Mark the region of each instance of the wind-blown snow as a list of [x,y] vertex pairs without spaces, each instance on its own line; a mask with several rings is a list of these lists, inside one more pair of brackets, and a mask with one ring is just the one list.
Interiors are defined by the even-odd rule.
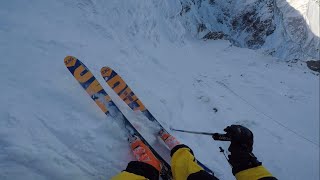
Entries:
[[[299,62],[288,63],[252,50],[235,47],[225,40],[211,41],[200,41],[191,37],[190,33],[181,22],[180,11],[180,2],[169,0],[160,1],[154,0],[125,1],[117,0],[82,0],[78,1],[58,0],[47,1],[37,0],[13,0],[2,2],[0,8],[0,51],[1,55],[0,68],[1,85],[0,106],[0,180],[26,179],[41,180],[73,179],[88,180],[108,179],[123,170],[129,161],[133,159],[124,133],[114,119],[106,117],[75,80],[64,65],[63,60],[66,55],[74,55],[85,63],[108,92],[111,92],[100,75],[100,67],[109,65],[120,74],[158,120],[169,130],[170,126],[183,129],[216,132],[222,132],[223,128],[233,123],[242,124],[253,130],[255,136],[254,153],[273,174],[280,179],[319,179],[319,76],[307,69],[306,65]],[[234,179],[230,167],[218,149],[219,145],[227,149],[229,143],[212,141],[211,137],[170,132],[181,141],[192,148],[197,158],[213,170],[220,179]],[[138,118],[127,112],[134,123],[144,134],[148,133],[143,117],[138,114]],[[146,137],[154,144],[160,143],[150,134]]]

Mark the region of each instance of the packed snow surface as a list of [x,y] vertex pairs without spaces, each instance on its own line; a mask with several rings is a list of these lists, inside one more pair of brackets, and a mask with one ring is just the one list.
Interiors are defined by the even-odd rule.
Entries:
[[[0,180],[10,180],[29,179],[36,180],[67,180],[71,179],[86,180],[109,179],[124,169],[129,161],[133,159],[124,132],[114,119],[106,117],[89,97],[68,71],[63,62],[64,56],[73,55],[83,61],[119,105],[123,105],[105,84],[100,74],[100,67],[109,65],[120,74],[156,118],[168,129],[172,127],[182,129],[222,133],[226,126],[236,123],[249,127],[255,135],[254,153],[273,175],[280,179],[319,179],[319,76],[307,69],[306,65],[299,62],[285,62],[249,49],[234,47],[227,41],[202,41],[193,39],[177,17],[181,9],[179,1],[169,0],[108,0],[81,0],[77,1],[65,0],[13,0],[0,2],[0,51],[1,55],[0,68],[1,85],[0,106]],[[211,137],[171,132],[178,139],[192,148],[197,158],[213,170],[220,179],[234,179],[228,164],[219,150],[219,145],[227,149],[229,143],[212,141]],[[125,113],[153,145],[160,141],[148,133],[149,126],[141,114],[133,114],[129,112]]]

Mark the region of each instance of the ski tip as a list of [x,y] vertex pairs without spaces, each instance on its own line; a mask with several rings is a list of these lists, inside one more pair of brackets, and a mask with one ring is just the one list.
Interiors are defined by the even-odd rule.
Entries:
[[77,58],[76,58],[72,56],[67,56],[64,58],[64,62],[67,67],[71,67],[75,65],[76,64]]
[[102,67],[100,71],[102,76],[104,77],[102,78],[109,78],[112,72],[112,69],[106,66],[104,67]]

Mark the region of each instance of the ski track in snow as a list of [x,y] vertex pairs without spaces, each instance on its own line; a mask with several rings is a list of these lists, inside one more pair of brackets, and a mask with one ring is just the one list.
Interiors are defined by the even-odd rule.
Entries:
[[[233,123],[243,124],[253,130],[255,137],[254,153],[273,174],[280,179],[319,179],[319,77],[313,73],[303,64],[282,62],[276,59],[251,50],[234,47],[228,41],[210,41],[202,42],[192,39],[176,17],[180,10],[178,1],[119,1],[83,0],[74,2],[61,0],[47,1],[34,0],[26,1],[11,0],[3,3],[0,7],[0,50],[2,57],[0,64],[1,91],[0,104],[0,180],[13,179],[108,179],[124,169],[129,161],[133,159],[124,133],[115,119],[106,117],[69,73],[62,62],[65,55],[74,55],[85,63],[111,96],[110,88],[106,86],[100,72],[101,66],[110,66],[118,72],[151,112],[168,130],[171,126],[177,128],[213,132],[222,132],[223,128]],[[224,142],[214,142],[210,137],[172,132],[181,142],[190,146],[199,160],[213,170],[220,179],[235,179],[227,162],[219,151],[219,145],[227,150],[229,144]],[[130,112],[127,108],[125,113],[142,132],[151,143],[168,159],[168,150],[163,147],[157,138],[150,134],[153,128],[141,114]]]

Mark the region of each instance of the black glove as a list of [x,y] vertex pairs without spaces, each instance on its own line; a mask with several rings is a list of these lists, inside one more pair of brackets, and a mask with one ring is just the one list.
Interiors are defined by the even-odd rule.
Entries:
[[226,136],[230,137],[231,139],[231,144],[228,150],[232,153],[246,152],[248,153],[252,152],[253,148],[253,133],[247,128],[243,126],[239,125],[232,125],[227,127],[223,130],[226,132]]
[[232,171],[234,175],[240,171],[254,167],[261,165],[261,162],[259,162],[252,152],[253,148],[253,133],[247,128],[240,125],[232,125],[227,127],[223,130],[226,132],[226,136],[230,137],[231,139],[231,143],[228,149],[228,151],[232,154],[228,156],[229,158],[229,162],[232,166],[233,167]]

